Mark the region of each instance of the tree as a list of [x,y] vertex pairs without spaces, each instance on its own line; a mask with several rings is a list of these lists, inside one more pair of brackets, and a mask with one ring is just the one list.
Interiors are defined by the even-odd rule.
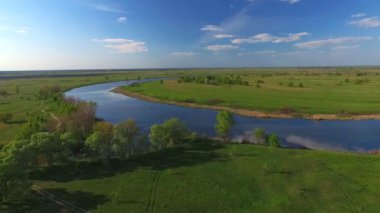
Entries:
[[81,137],[86,138],[93,130],[93,129],[96,119],[95,114],[96,116],[96,104],[91,102],[89,103],[83,102],[81,102],[77,104],[75,111],[71,113],[69,117],[69,121],[66,125],[69,127],[65,128],[69,131],[81,136]]
[[217,134],[221,136],[224,142],[226,142],[230,134],[230,131],[232,127],[235,123],[233,115],[229,112],[225,111],[220,111],[222,112],[219,112],[216,118],[217,122],[215,126],[215,127]]
[[85,143],[88,148],[95,154],[98,159],[105,161],[110,159],[112,154],[113,136],[113,126],[111,123],[105,122],[100,122],[95,125],[94,132],[86,139]]
[[60,138],[62,149],[63,154],[68,156],[77,154],[79,152],[84,148],[84,144],[82,140],[76,135],[75,134],[70,132],[67,132],[60,135]]
[[188,129],[186,124],[177,118],[172,118],[170,119],[165,121],[163,124],[165,131],[167,134],[168,141],[166,142],[170,145],[175,145],[179,144],[188,136],[190,131]]
[[29,166],[31,161],[36,155],[35,150],[29,145],[29,141],[23,141],[19,141],[11,142],[6,145],[1,149],[0,154],[0,196],[2,201],[7,200],[11,196],[16,196],[18,197],[29,190],[31,185],[28,179],[27,170]]
[[139,128],[134,120],[128,120],[123,122],[116,126],[114,131],[115,147],[121,159],[125,159],[127,156],[131,156],[135,153],[134,146],[134,142],[137,140],[140,133],[140,129]]
[[45,156],[48,164],[50,166],[52,166],[54,162],[54,154],[58,153],[59,152],[61,147],[59,138],[56,134],[47,132],[41,132],[31,135],[30,144],[35,150],[37,150],[38,154]]
[[166,147],[167,136],[166,135],[164,126],[159,124],[155,124],[151,126],[149,137],[152,144],[156,149],[165,149]]
[[267,136],[265,130],[261,128],[257,128],[255,129],[254,130],[254,134],[256,141],[259,144],[263,144],[264,146],[267,142]]
[[174,118],[167,120],[162,124],[156,124],[151,127],[150,135],[149,136],[152,143],[157,149],[164,149],[168,147],[168,146],[180,144],[182,142],[188,137],[190,132],[187,127],[185,123],[181,121],[177,118]]
[[280,145],[280,140],[278,136],[278,135],[273,133],[273,134],[270,135],[268,139],[268,142],[271,147],[279,147]]
[[22,193],[26,192],[30,187],[31,185],[29,181],[28,182],[28,177],[26,171],[22,168],[21,163],[11,159],[9,160],[3,160],[0,164],[0,192],[1,200],[4,201],[6,200],[12,195],[19,197]]
[[28,123],[23,126],[19,132],[16,137],[16,140],[29,140],[32,135],[38,132],[41,132],[43,129],[41,124],[41,120],[38,118],[34,118],[30,120],[29,119]]

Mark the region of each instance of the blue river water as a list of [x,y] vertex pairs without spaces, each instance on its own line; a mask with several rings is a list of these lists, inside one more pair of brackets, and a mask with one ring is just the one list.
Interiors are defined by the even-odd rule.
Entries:
[[[342,121],[317,121],[302,119],[262,119],[235,115],[236,125],[233,127],[231,135],[234,141],[248,140],[252,140],[252,130],[256,128],[263,128],[269,133],[274,132],[280,136],[282,145],[287,147],[317,149],[328,150],[365,152],[371,150],[380,150],[380,120]],[[148,132],[151,125],[162,122],[170,118],[176,117],[186,122],[189,128],[197,133],[211,137],[215,137],[215,132],[214,128],[217,111],[213,110],[191,108],[165,104],[153,103],[111,92],[113,88],[124,85],[129,85],[137,81],[121,81],[87,86],[76,88],[66,92],[65,95],[74,97],[86,101],[92,101],[97,103],[97,117],[116,124],[127,119],[133,119],[137,122],[144,132]]]

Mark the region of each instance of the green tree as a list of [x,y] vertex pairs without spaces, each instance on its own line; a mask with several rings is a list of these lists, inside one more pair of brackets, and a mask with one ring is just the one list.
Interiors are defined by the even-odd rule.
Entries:
[[169,145],[176,145],[182,143],[189,134],[190,132],[188,129],[186,124],[177,118],[172,118],[170,119],[165,121],[163,124],[165,131],[167,134],[168,141],[167,141]]
[[152,143],[157,149],[164,149],[168,147],[169,146],[179,144],[183,142],[188,137],[190,132],[187,127],[185,123],[181,121],[177,118],[174,118],[167,120],[162,124],[156,124],[151,127],[150,135],[149,136]]
[[75,134],[70,132],[67,132],[60,135],[60,139],[62,148],[62,154],[68,156],[72,156],[76,154],[81,151],[84,147],[84,144],[82,140]]
[[43,130],[41,123],[41,120],[37,118],[32,118],[34,119],[29,120],[27,124],[23,125],[23,126],[20,130],[16,137],[16,140],[29,140],[32,135],[39,132]]
[[262,128],[256,128],[254,131],[254,135],[257,143],[260,144],[264,145],[267,144],[267,135],[264,129]]
[[123,159],[134,154],[135,150],[134,151],[135,145],[134,147],[135,142],[138,138],[140,132],[139,128],[134,120],[128,120],[121,123],[115,127],[114,132],[115,145],[114,145],[120,158]]
[[112,156],[113,134],[113,126],[111,123],[105,122],[100,122],[95,125],[95,131],[86,139],[85,143],[88,148],[94,153],[97,158],[104,161],[109,160]]
[[280,139],[277,134],[274,134],[274,133],[270,135],[268,139],[268,142],[271,147],[279,147],[280,145]]
[[159,124],[155,124],[151,126],[150,131],[149,137],[152,144],[156,149],[165,149],[167,144],[166,142],[167,140],[167,135],[166,135],[164,126]]
[[223,111],[219,112],[216,118],[217,124],[216,122],[215,128],[218,135],[222,137],[223,141],[226,142],[230,134],[230,131],[232,127],[235,123],[232,113],[226,111]]
[[35,150],[37,150],[38,154],[45,156],[48,164],[50,166],[52,166],[54,162],[54,154],[55,154],[61,151],[60,148],[61,148],[60,143],[59,137],[54,133],[45,132],[41,132],[31,135],[30,144]]
[[29,191],[31,184],[28,180],[27,170],[29,166],[31,161],[36,155],[35,150],[29,145],[29,141],[16,141],[9,143],[2,148],[0,152],[0,196],[2,201],[6,200],[11,196],[18,198],[23,194]]

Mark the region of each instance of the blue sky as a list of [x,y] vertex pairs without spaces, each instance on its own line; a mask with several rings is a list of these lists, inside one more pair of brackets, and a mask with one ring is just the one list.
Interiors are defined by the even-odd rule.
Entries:
[[76,69],[107,68],[159,68],[192,67],[290,66],[380,65],[380,2],[376,0],[159,0],[6,0],[0,0],[0,70]]

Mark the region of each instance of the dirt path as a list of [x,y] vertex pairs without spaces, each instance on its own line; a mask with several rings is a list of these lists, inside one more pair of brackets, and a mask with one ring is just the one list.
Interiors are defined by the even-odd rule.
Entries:
[[77,212],[84,213],[89,212],[85,210],[66,201],[62,200],[58,198],[54,195],[44,190],[40,187],[36,185],[32,185],[32,190],[38,194],[59,205],[72,212]]
[[151,192],[147,206],[147,213],[152,213],[154,212],[155,202],[156,204],[157,190],[159,181],[162,171],[157,171],[154,177],[152,187]]
[[41,109],[41,112],[47,114],[51,115],[49,116],[51,117],[55,120],[57,121],[57,125],[56,128],[59,129],[59,128],[62,124],[60,119],[53,113],[52,112],[48,112],[46,111],[47,107],[45,109]]

